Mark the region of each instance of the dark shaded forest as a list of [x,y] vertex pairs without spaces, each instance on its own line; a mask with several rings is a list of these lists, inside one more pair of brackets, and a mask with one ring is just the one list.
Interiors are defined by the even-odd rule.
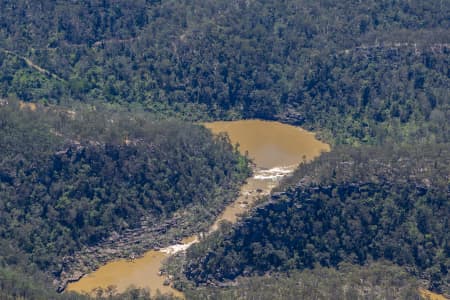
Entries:
[[345,300],[366,299],[403,299],[418,300],[422,299],[418,293],[418,282],[401,268],[385,263],[378,263],[363,267],[359,267],[349,264],[340,264],[339,269],[319,267],[302,272],[295,271],[288,273],[275,273],[270,276],[263,276],[247,278],[241,278],[232,286],[224,286],[220,288],[202,287],[186,292],[187,298],[192,299],[259,299],[263,300],[280,299],[293,300],[302,299],[306,300],[315,299],[341,299]]
[[449,145],[430,146],[395,148],[338,148],[303,166],[263,204],[254,208],[249,216],[233,227],[225,226],[223,231],[190,248],[187,255],[186,276],[198,284],[213,281],[231,280],[241,275],[261,275],[269,271],[281,271],[311,269],[318,264],[327,267],[336,267],[342,262],[362,265],[382,259],[391,261],[405,268],[412,274],[426,280],[432,290],[449,293],[450,234],[448,230],[450,211],[449,198],[450,194],[449,173],[450,160]]

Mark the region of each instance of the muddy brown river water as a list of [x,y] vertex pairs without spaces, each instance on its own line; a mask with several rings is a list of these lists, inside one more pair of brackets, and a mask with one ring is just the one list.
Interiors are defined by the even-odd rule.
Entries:
[[[247,211],[258,197],[269,193],[282,177],[289,175],[301,162],[310,160],[318,156],[322,152],[331,150],[328,145],[316,139],[313,133],[304,130],[300,128],[276,122],[256,120],[242,120],[244,121],[215,122],[203,124],[214,133],[225,132],[229,135],[232,144],[238,143],[240,152],[247,153],[253,160],[256,166],[254,174],[241,189],[240,196],[226,208],[211,227],[210,232],[215,231],[220,221],[224,220],[235,222],[239,215]],[[197,242],[197,237],[188,237],[180,244],[170,246],[160,250],[151,250],[142,257],[132,261],[120,260],[110,262],[78,281],[68,285],[67,290],[83,293],[90,293],[98,287],[105,289],[109,286],[114,286],[117,292],[125,291],[131,285],[142,288],[149,288],[153,294],[157,289],[162,293],[170,293],[183,298],[183,294],[169,286],[164,285],[165,277],[157,275],[165,258],[176,252],[185,250],[193,243]]]

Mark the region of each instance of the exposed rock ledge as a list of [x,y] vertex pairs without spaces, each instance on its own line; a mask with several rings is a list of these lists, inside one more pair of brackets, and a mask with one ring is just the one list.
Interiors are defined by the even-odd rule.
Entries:
[[89,247],[85,247],[73,255],[64,257],[60,269],[56,272],[54,272],[55,278],[53,282],[58,292],[63,292],[69,283],[77,281],[87,274],[110,261],[117,259],[133,259],[142,255],[146,252],[152,249],[159,249],[180,242],[182,237],[193,233],[192,231],[197,229],[193,226],[190,226],[186,220],[190,219],[188,211],[181,215],[177,215],[170,219],[158,225],[153,225],[150,218],[142,220],[140,228],[129,229],[120,234],[113,232],[111,236],[95,246]]

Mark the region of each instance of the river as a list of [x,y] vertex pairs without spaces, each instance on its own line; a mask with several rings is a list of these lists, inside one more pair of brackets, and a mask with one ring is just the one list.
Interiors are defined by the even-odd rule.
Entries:
[[[276,122],[255,120],[204,123],[204,126],[208,128],[214,133],[226,132],[233,144],[239,144],[239,149],[242,154],[248,153],[249,157],[254,161],[255,165],[254,175],[242,186],[239,197],[227,207],[210,228],[210,232],[217,230],[219,222],[223,220],[235,222],[240,214],[246,212],[259,197],[270,193],[271,189],[276,186],[281,178],[290,174],[302,161],[308,161],[318,156],[322,152],[331,150],[328,145],[316,139],[314,134],[300,128]],[[119,260],[108,263],[97,270],[77,281],[68,285],[67,290],[82,293],[90,293],[97,288],[105,289],[114,287],[114,291],[122,292],[132,285],[142,288],[148,288],[153,292],[158,290],[162,293],[171,293],[182,298],[183,294],[167,285],[163,285],[166,277],[157,275],[164,260],[173,253],[187,249],[190,245],[198,241],[195,236],[186,238],[181,244],[172,245],[163,249],[149,251],[142,257],[132,261],[124,260]]]

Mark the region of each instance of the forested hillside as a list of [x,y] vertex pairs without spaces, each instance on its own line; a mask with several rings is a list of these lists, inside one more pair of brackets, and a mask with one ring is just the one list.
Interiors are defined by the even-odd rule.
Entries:
[[438,291],[449,293],[450,250],[449,246],[450,186],[450,161],[449,144],[401,148],[339,148],[322,156],[310,164],[301,166],[293,177],[284,186],[280,187],[281,192],[274,192],[270,200],[254,209],[252,213],[239,224],[207,239],[203,243],[190,247],[187,257],[186,276],[197,283],[229,280],[241,275],[263,274],[269,271],[283,271],[312,268],[318,264],[329,267],[345,262],[361,265],[382,259],[388,260],[404,267],[412,274],[426,280],[431,288]]
[[338,271],[333,268],[317,267],[312,270],[307,270],[303,272],[293,271],[288,274],[284,273],[274,273],[269,276],[260,276],[238,279],[235,284],[219,288],[209,287],[201,287],[186,292],[187,298],[192,299],[253,299],[268,300],[277,299],[294,300],[301,299],[305,300],[318,299],[341,299],[345,300],[366,299],[399,299],[418,300],[422,299],[418,292],[418,282],[401,268],[390,264],[382,263],[376,263],[363,267],[346,264],[341,264]]
[[[433,290],[449,294],[449,228],[450,58],[450,2],[443,0],[280,0],[138,0],[4,1],[0,1],[0,298],[57,298],[53,293],[45,294],[49,276],[60,277],[72,262],[67,259],[79,250],[95,246],[142,227],[158,230],[140,244],[153,247],[186,234],[203,231],[228,201],[232,200],[240,184],[250,172],[246,159],[240,156],[225,136],[216,137],[192,121],[258,118],[294,124],[317,132],[320,138],[334,146],[333,151],[299,170],[236,227],[228,226],[191,249],[182,265],[191,285],[222,282],[242,276],[276,274],[286,281],[253,276],[223,290],[203,289],[189,297],[244,297],[245,287],[254,289],[256,282],[284,292],[310,275],[321,286],[320,272],[344,278],[333,288],[323,287],[323,295],[356,283],[352,273],[377,279],[379,268],[408,271],[409,276],[392,278],[386,297],[411,298],[419,277]],[[316,266],[339,267],[344,261],[364,266],[344,269],[302,271]],[[401,266],[382,266],[370,273],[372,261],[387,260]],[[358,293],[372,285],[371,280],[356,287]],[[130,291],[128,298],[140,292],[143,299],[150,298],[142,291]],[[379,281],[373,296],[381,296]],[[167,227],[181,228],[168,235]],[[86,268],[95,268],[97,257]]]
[[249,174],[246,162],[230,144],[226,136],[213,137],[209,131],[200,126],[174,121],[156,121],[122,112],[116,114],[105,111],[68,111],[50,108],[39,108],[34,111],[19,108],[18,102],[0,106],[0,240],[10,247],[1,247],[0,264],[14,267],[19,256],[41,270],[58,277],[64,267],[64,256],[72,255],[85,246],[95,245],[114,234],[119,236],[126,230],[142,226],[155,227],[179,214],[195,213],[191,219],[184,220],[184,226],[179,229],[179,236],[187,235],[207,227],[224,205],[235,197],[241,183]]
[[[341,143],[376,142],[394,137],[403,140],[414,138],[433,140],[449,139],[448,128],[441,128],[442,121],[450,117],[448,99],[449,75],[448,71],[450,47],[449,24],[450,6],[444,1],[310,1],[306,0],[270,1],[215,1],[73,1],[69,2],[39,1],[2,1],[0,9],[0,65],[2,70],[0,97],[17,97],[25,101],[57,102],[84,101],[140,105],[144,108],[164,115],[171,114],[185,119],[232,118],[252,118],[277,119],[324,131],[329,139]],[[26,58],[43,69],[33,67]]]

